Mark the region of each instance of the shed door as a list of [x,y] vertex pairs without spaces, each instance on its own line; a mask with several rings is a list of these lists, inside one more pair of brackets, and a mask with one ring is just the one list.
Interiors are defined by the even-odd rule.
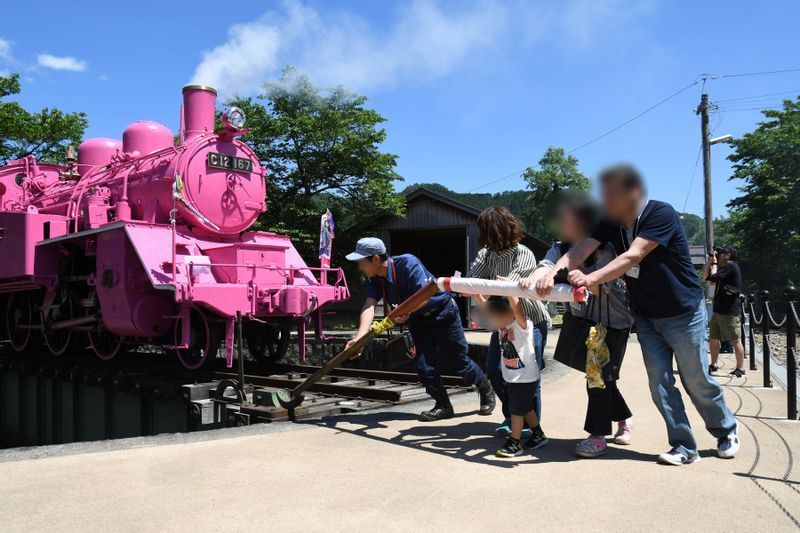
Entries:
[[[408,253],[412,254],[419,258],[428,270],[436,277],[452,276],[455,271],[459,271],[465,276],[469,266],[468,261],[467,235],[465,226],[453,228],[414,230],[394,230],[390,232],[389,252],[393,255]],[[456,301],[460,309],[463,323],[467,326],[468,314],[468,300],[461,297],[456,297]]]

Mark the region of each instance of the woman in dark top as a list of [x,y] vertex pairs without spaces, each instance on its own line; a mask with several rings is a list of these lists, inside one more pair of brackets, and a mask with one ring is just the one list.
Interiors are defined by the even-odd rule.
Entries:
[[[618,422],[613,442],[624,445],[630,444],[632,435],[631,413],[617,386],[619,371],[625,351],[625,347],[632,320],[623,283],[619,279],[601,285],[592,291],[601,297],[593,296],[585,303],[570,303],[564,311],[576,317],[589,319],[621,333],[615,336],[615,343],[609,345],[611,360],[601,369],[605,388],[587,388],[588,404],[584,428],[590,436],[576,446],[575,452],[579,457],[592,458],[607,453],[606,435],[612,434],[612,422]],[[599,217],[599,207],[589,195],[581,193],[571,193],[564,196],[558,211],[558,224],[561,241],[555,243],[537,266],[538,274],[546,274],[558,260],[572,245],[581,241],[588,235]],[[583,269],[587,272],[602,268],[617,256],[610,243],[604,243],[583,263]]]

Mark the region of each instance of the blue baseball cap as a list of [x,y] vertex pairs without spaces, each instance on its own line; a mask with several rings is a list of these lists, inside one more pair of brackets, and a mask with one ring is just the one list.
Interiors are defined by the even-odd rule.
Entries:
[[357,261],[370,256],[386,254],[386,249],[385,245],[381,239],[374,237],[367,237],[359,240],[356,245],[355,251],[347,255],[345,259],[352,261]]

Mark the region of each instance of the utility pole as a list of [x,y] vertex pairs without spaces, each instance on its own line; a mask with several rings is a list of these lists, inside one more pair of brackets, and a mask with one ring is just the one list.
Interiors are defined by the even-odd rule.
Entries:
[[714,245],[713,224],[712,199],[711,171],[709,118],[708,113],[709,109],[708,94],[704,92],[701,96],[701,101],[696,113],[701,116],[702,151],[703,159],[704,191],[704,208],[706,243],[706,252],[707,256],[712,254]]

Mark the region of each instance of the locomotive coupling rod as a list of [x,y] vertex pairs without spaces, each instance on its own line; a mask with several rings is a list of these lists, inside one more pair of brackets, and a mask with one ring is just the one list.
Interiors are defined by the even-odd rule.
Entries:
[[420,307],[439,291],[435,280],[429,280],[428,283],[392,310],[382,321],[374,323],[370,331],[358,338],[350,347],[343,350],[322,367],[309,376],[300,384],[286,394],[278,394],[278,400],[284,408],[293,408],[299,406],[304,400],[304,392],[326,375],[358,353],[378,335],[383,333],[394,326],[396,318],[408,315]]

